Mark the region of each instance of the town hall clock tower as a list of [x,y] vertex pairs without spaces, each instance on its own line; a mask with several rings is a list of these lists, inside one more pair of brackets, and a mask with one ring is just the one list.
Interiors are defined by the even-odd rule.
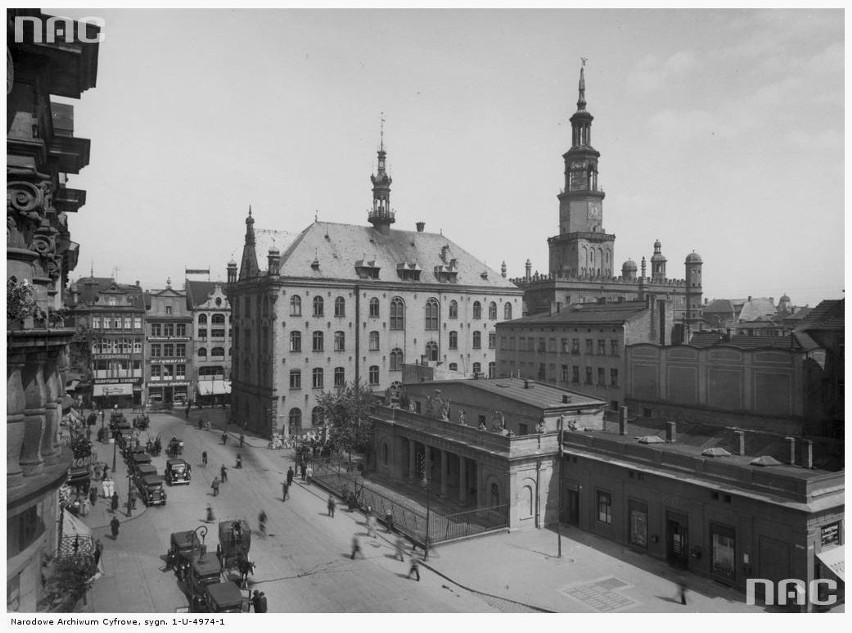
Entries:
[[555,276],[590,277],[612,277],[615,235],[606,233],[602,227],[603,201],[605,194],[598,186],[598,161],[600,154],[591,144],[591,125],[594,117],[586,110],[584,66],[580,68],[578,109],[571,118],[572,130],[572,147],[563,155],[565,166],[565,185],[558,197],[560,203],[559,218],[559,235],[549,238],[549,273]]

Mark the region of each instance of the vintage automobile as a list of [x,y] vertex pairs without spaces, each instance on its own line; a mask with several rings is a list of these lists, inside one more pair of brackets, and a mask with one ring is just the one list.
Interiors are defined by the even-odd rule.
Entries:
[[167,485],[185,484],[189,484],[191,479],[191,467],[186,461],[180,458],[172,458],[167,460],[165,474]]
[[144,430],[148,429],[150,425],[150,419],[148,415],[137,415],[133,420],[133,427],[137,429]]
[[191,558],[191,562],[188,568],[188,572],[184,579],[186,591],[190,601],[191,608],[197,608],[196,605],[201,605],[205,602],[206,590],[209,585],[218,584],[221,580],[222,567],[218,559],[212,555],[202,554],[193,554]]
[[166,505],[166,494],[164,486],[165,478],[161,475],[148,475],[143,477],[136,477],[137,488],[143,501],[146,506],[157,505]]
[[115,431],[115,440],[117,443],[119,448],[124,451],[129,447],[130,443],[133,438],[133,434],[132,429],[128,428],[120,428]]
[[179,532],[172,533],[170,539],[170,547],[166,555],[166,567],[174,570],[178,580],[184,580],[188,576],[192,555],[196,553],[199,555],[207,553],[206,545],[200,541],[194,530],[188,530]]
[[128,461],[128,467],[131,473],[136,473],[138,467],[144,464],[151,464],[151,456],[146,453],[142,452],[137,452],[131,454],[127,461]]
[[[205,611],[216,613],[237,613],[248,611],[248,599],[243,597],[242,593],[238,587],[232,582],[220,582],[215,584],[211,584],[206,587],[206,594],[204,595],[203,606]],[[199,602],[198,606],[202,606]]]
[[167,446],[166,450],[168,457],[175,457],[183,453],[183,442],[179,439],[175,437],[172,437]]
[[219,543],[217,547],[217,554],[224,568],[233,568],[238,566],[240,560],[248,557],[251,544],[251,530],[247,521],[243,519],[220,521],[219,526]]

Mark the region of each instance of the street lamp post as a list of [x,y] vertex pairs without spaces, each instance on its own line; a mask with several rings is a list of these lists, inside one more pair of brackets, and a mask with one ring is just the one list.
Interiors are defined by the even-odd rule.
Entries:
[[424,550],[424,560],[428,559],[429,550],[430,534],[431,495],[431,473],[432,461],[430,458],[428,446],[425,448],[423,464],[425,484],[427,500],[426,501],[426,524]]
[[208,530],[207,526],[199,526],[194,529],[189,531],[187,534],[191,543],[191,560],[194,556],[195,543],[200,532],[201,542],[199,561],[203,562],[206,551],[203,546]]
[[563,458],[563,416],[560,415],[559,420],[558,436],[559,448],[558,500],[557,519],[558,551],[558,557],[562,558],[562,545],[561,528],[562,512]]
[[113,435],[113,441],[114,449],[112,467],[112,472],[115,473],[116,471],[116,467],[117,463],[116,460],[117,438],[115,432]]
[[132,516],[132,512],[133,506],[132,501],[133,501],[132,478],[132,473],[128,471],[127,475],[128,481],[127,506],[127,514],[128,518]]

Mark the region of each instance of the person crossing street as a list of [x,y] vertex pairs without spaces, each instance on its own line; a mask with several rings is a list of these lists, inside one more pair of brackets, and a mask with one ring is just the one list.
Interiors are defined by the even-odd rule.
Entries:
[[418,555],[412,555],[411,560],[410,569],[407,578],[411,578],[412,574],[416,575],[416,579],[419,583],[420,579],[420,574],[419,569],[420,561]]
[[226,466],[223,464],[220,469],[221,481],[222,483],[226,483],[228,481],[227,470]]
[[328,515],[329,517],[334,518],[336,506],[336,502],[333,496],[329,495],[327,503]]

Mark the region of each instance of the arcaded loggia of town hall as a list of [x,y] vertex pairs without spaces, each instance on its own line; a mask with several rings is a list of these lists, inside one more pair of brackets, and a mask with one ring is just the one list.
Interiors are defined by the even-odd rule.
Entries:
[[825,299],[813,307],[795,305],[789,296],[709,299],[701,277],[715,262],[701,258],[701,243],[648,244],[647,258],[618,260],[614,232],[625,219],[607,215],[599,174],[605,163],[593,144],[593,107],[599,96],[585,59],[571,70],[577,108],[563,125],[564,175],[551,215],[558,229],[532,257],[547,255],[547,269],[509,277],[505,261],[497,271],[474,255],[476,238],[430,230],[428,213],[394,208],[386,119],[377,115],[374,173],[363,173],[363,214],[344,224],[317,219],[301,228],[279,212],[253,204],[216,221],[234,234],[232,250],[214,267],[185,268],[155,287],[99,275],[79,257],[90,245],[73,241],[70,218],[84,214],[87,191],[69,186],[90,162],[90,139],[75,136],[75,108],[85,109],[108,47],[94,22],[52,19],[37,9],[8,9],[7,126],[7,609],[23,622],[28,612],[55,623],[100,624],[99,613],[143,614],[115,622],[190,624],[202,613],[311,612],[774,612],[844,609],[844,299]]

